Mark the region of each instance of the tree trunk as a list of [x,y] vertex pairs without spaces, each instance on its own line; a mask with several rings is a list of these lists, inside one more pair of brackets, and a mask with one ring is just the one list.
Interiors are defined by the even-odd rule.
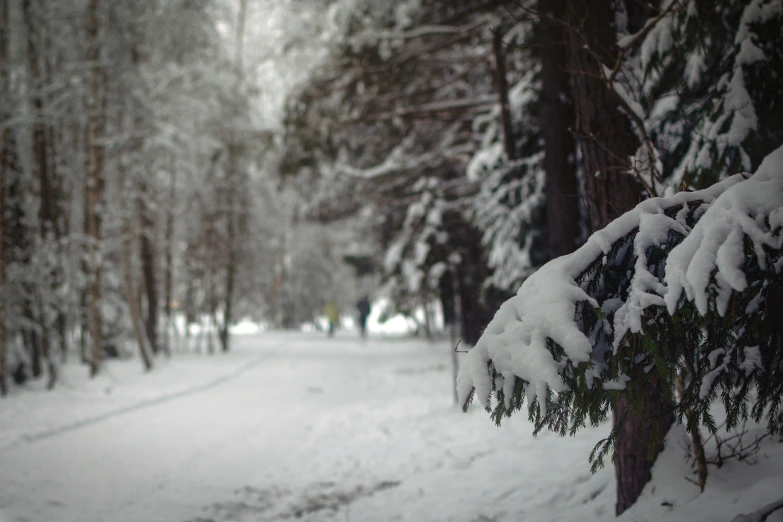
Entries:
[[[6,209],[5,200],[5,150],[7,142],[7,132],[3,130],[0,144],[0,292],[5,292],[6,280],[5,245],[6,239],[5,228],[5,213]],[[7,382],[7,348],[6,313],[4,303],[0,299],[0,395],[4,396],[8,393]],[[2,20],[0,27],[2,32],[0,44],[0,53],[5,56],[5,43],[7,12],[7,1],[0,5]],[[5,58],[0,63],[0,67],[4,68],[6,64]]]
[[176,165],[174,165],[171,175],[166,221],[165,242],[166,246],[165,259],[166,263],[164,289],[165,294],[164,303],[164,311],[166,318],[166,331],[164,349],[167,356],[171,356],[171,341],[172,327],[176,329],[176,325],[173,323],[172,316],[173,284],[173,276],[174,272],[173,261],[174,214],[174,210],[176,198]]
[[[638,142],[626,117],[618,111],[616,95],[601,78],[603,64],[613,64],[617,55],[613,5],[610,0],[601,0],[593,2],[568,2],[566,13],[568,52],[567,62],[575,108],[576,121],[575,128],[582,152],[589,217],[593,231],[601,229],[618,216],[634,207],[641,199],[642,187],[630,173],[629,157],[635,153]],[[646,396],[645,411],[640,414],[629,411],[624,400],[618,400],[613,413],[615,425],[626,418],[620,429],[615,455],[615,469],[617,481],[617,495],[616,514],[621,514],[636,501],[644,486],[651,479],[651,468],[661,448],[661,438],[668,430],[674,419],[664,394],[656,382],[640,383]]]
[[[225,301],[223,323],[218,332],[222,351],[228,353],[230,339],[229,330],[233,316],[233,303],[234,297],[237,259],[236,246],[237,239],[236,228],[236,211],[234,203],[234,197],[233,190],[237,187],[229,186],[228,191],[229,200],[228,205],[227,225],[228,229],[228,256],[226,269],[225,290]],[[217,327],[215,309],[213,309],[213,316]],[[236,177],[236,172],[231,173]],[[232,171],[234,169],[232,161]]]
[[[54,184],[50,174],[50,164],[48,140],[49,135],[45,119],[41,80],[39,42],[35,32],[36,23],[33,19],[32,0],[24,0],[22,6],[27,42],[27,57],[32,89],[31,103],[34,121],[32,132],[32,155],[39,184],[40,203],[39,208],[39,231],[42,242],[46,242],[49,238],[59,239],[60,235],[57,226]],[[46,362],[49,374],[48,389],[54,388],[57,378],[56,360],[52,354],[50,328],[47,310],[48,306],[42,297],[38,289],[34,290],[37,303],[41,345],[41,354]],[[54,273],[55,281],[47,290],[51,293],[56,292],[57,281],[61,278]],[[57,271],[62,271],[58,266]]]
[[495,70],[495,84],[498,95],[500,108],[501,126],[503,134],[503,142],[507,157],[509,161],[513,161],[517,158],[516,145],[514,138],[512,122],[509,105],[508,91],[509,89],[506,74],[506,66],[502,39],[503,35],[501,30],[498,26],[493,33],[493,50]]
[[457,270],[457,286],[459,292],[456,298],[459,302],[459,321],[462,339],[469,346],[474,346],[483,333],[484,329],[500,304],[494,300],[485,299],[489,294],[482,295],[483,284],[487,276],[483,248],[481,242],[481,233],[473,227],[467,226],[464,230],[463,246],[460,252],[461,260]]
[[568,66],[576,116],[575,129],[582,153],[589,218],[594,231],[604,227],[618,216],[631,209],[641,200],[643,188],[634,177],[629,174],[631,167],[629,159],[637,149],[638,141],[627,118],[618,110],[617,96],[601,78],[601,65],[613,63],[617,55],[616,34],[613,23],[614,13],[611,1],[602,0],[590,4],[569,2],[566,12],[568,17]]
[[[0,132],[0,296],[5,291],[6,279],[6,242],[7,238],[6,215],[6,185],[8,165],[9,129],[4,125]],[[10,24],[9,15],[9,0],[0,0],[0,97],[0,122],[5,123],[8,119],[7,109],[10,101],[6,98],[9,92],[9,74],[8,29]],[[7,344],[6,310],[4,301],[0,298],[0,395],[4,396],[8,393],[7,378],[8,371],[7,364]]]
[[92,339],[92,357],[90,363],[90,375],[95,376],[100,368],[103,345],[102,318],[100,306],[101,298],[101,242],[102,236],[101,223],[102,219],[100,206],[102,201],[104,180],[103,175],[103,135],[101,78],[100,51],[98,19],[99,0],[89,0],[87,21],[88,25],[87,29],[88,49],[87,60],[90,65],[88,102],[88,154],[87,203],[87,235],[89,239],[89,255],[91,275],[88,300],[90,332]]
[[232,253],[226,273],[226,287],[225,302],[223,324],[219,333],[222,351],[225,352],[229,351],[229,344],[230,338],[229,329],[232,321],[234,292],[236,264]]
[[547,226],[549,255],[551,259],[573,252],[579,239],[579,190],[575,164],[576,148],[571,128],[574,122],[574,110],[571,97],[566,66],[566,48],[565,33],[562,24],[553,19],[566,11],[566,0],[543,0],[538,3],[541,11],[540,33],[542,70],[541,113],[545,157]]
[[[24,327],[23,331],[28,335],[22,335],[30,353],[32,377],[35,379],[39,378],[43,373],[42,358],[43,354],[42,339],[37,329]],[[38,315],[35,312],[35,302],[25,300],[25,315],[28,320],[35,323]],[[37,289],[33,287],[27,287],[27,293],[32,296],[37,293]]]
[[146,304],[145,331],[152,353],[158,353],[157,331],[158,317],[158,293],[156,271],[156,255],[153,237],[155,229],[155,224],[152,218],[147,199],[149,195],[146,184],[141,184],[138,191],[137,204],[141,224],[140,249]]
[[57,381],[58,375],[56,359],[51,350],[51,340],[49,327],[43,300],[39,292],[35,290],[36,299],[39,316],[40,334],[41,352],[44,360],[46,361],[48,374],[47,389],[49,390],[53,389]]
[[[459,399],[457,391],[457,380],[459,372],[458,345],[457,334],[459,326],[460,308],[457,297],[459,294],[458,283],[458,279],[456,275],[456,267],[452,267],[448,273],[450,276],[447,284],[450,289],[446,292],[451,295],[449,315],[453,318],[450,326],[451,354],[451,375],[452,401],[455,406],[459,405]],[[446,314],[444,308],[444,322]]]
[[217,275],[210,273],[208,276],[208,290],[207,294],[208,306],[208,315],[207,322],[208,326],[206,329],[207,350],[210,355],[214,354],[214,341],[213,332],[217,329],[216,326],[217,321],[216,317],[217,313],[217,298],[214,280]]
[[651,470],[659,453],[663,450],[663,439],[674,421],[673,409],[660,385],[659,377],[653,376],[649,382],[639,383],[645,390],[644,412],[640,415],[629,410],[624,398],[618,399],[613,414],[613,422],[615,427],[625,414],[626,420],[622,426],[615,450],[615,472],[617,484],[617,493],[616,514],[619,515],[634,504],[645,486],[651,480]]
[[123,229],[124,236],[123,243],[123,252],[122,259],[125,291],[135,338],[136,338],[140,356],[145,370],[148,371],[152,369],[153,365],[147,340],[144,329],[142,328],[140,312],[133,279],[132,262],[132,238],[129,217],[126,217]]
[[428,299],[426,296],[422,299],[422,303],[421,303],[424,316],[424,320],[425,334],[428,341],[432,342],[434,341],[433,332],[433,322],[430,311],[430,307],[428,303]]
[[239,181],[239,175],[237,164],[236,152],[230,150],[229,155],[226,192],[226,200],[227,250],[227,258],[225,288],[225,301],[223,323],[218,332],[222,351],[226,353],[229,349],[229,329],[233,316],[233,306],[237,265],[237,234],[238,222],[237,193],[242,189],[242,185]]

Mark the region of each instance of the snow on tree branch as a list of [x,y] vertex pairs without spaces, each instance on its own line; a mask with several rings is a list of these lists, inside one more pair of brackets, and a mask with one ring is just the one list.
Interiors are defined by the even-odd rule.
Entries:
[[[666,281],[669,290],[664,298],[670,315],[674,313],[683,291],[689,300],[694,301],[700,314],[707,315],[709,294],[708,287],[714,277],[719,290],[718,311],[721,316],[725,314],[732,291],[742,291],[748,286],[743,267],[745,259],[745,237],[749,238],[761,269],[766,269],[766,248],[780,249],[783,241],[780,231],[783,224],[783,146],[766,158],[755,175],[746,181],[728,189],[707,211],[689,236],[670,253],[666,266]],[[774,270],[779,273],[779,266]]]
[[[525,281],[515,297],[503,304],[476,345],[469,353],[458,378],[458,394],[463,405],[475,389],[475,398],[483,405],[488,406],[492,389],[491,374],[487,368],[490,363],[504,381],[504,385],[513,389],[515,376],[525,382],[525,396],[529,402],[537,401],[541,410],[545,412],[547,391],[561,392],[568,390],[561,375],[566,365],[594,364],[600,368],[600,361],[594,359],[594,342],[575,319],[578,302],[612,313],[619,308],[613,340],[618,341],[627,329],[636,330],[641,326],[640,318],[644,308],[652,304],[662,304],[662,288],[651,280],[651,274],[641,269],[631,282],[631,292],[625,302],[609,299],[600,304],[577,280],[595,261],[611,253],[613,245],[635,230],[639,230],[633,245],[634,252],[645,252],[648,247],[662,241],[671,229],[684,233],[688,231],[684,222],[686,212],[681,211],[673,218],[667,217],[666,211],[675,207],[688,208],[688,204],[708,205],[722,193],[743,180],[742,175],[736,175],[703,191],[679,193],[669,198],[653,198],[642,203],[590,237],[585,245],[572,254],[551,261]],[[561,356],[554,355],[548,346],[548,340],[553,341],[565,351]],[[504,393],[505,401],[511,401],[511,393]]]

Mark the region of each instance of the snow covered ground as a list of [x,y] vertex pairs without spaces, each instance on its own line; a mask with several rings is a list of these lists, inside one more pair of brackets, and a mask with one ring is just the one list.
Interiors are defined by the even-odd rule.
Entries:
[[[0,404],[0,522],[24,522],[203,522],[300,520],[311,521],[573,521],[613,519],[614,479],[611,467],[590,476],[587,456],[594,443],[608,432],[606,426],[584,430],[576,437],[563,439],[548,433],[533,439],[528,421],[520,415],[495,428],[482,409],[474,408],[465,415],[452,405],[448,345],[411,340],[372,337],[364,343],[345,330],[331,340],[318,333],[267,332],[237,336],[232,353],[215,355],[179,354],[145,375],[137,361],[112,361],[98,379],[88,380],[83,366],[65,366],[61,385],[52,393],[37,389],[17,392]],[[731,520],[736,514],[748,512],[780,497],[783,490],[783,444],[768,438],[755,465],[731,461],[719,470],[713,468],[704,494],[685,479],[691,471],[683,459],[684,438],[674,433],[640,502],[620,520]]]

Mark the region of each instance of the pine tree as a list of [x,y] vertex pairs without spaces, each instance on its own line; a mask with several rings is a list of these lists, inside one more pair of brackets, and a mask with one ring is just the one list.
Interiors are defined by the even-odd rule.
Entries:
[[693,1],[685,2],[658,23],[645,38],[639,50],[638,73],[633,74],[641,79],[638,99],[644,107],[650,139],[657,144],[664,178],[671,184],[704,187],[735,172],[756,170],[763,158],[777,148],[783,139],[783,106],[779,100],[783,80],[777,75],[768,73],[783,67],[783,43],[780,36],[783,9],[778,1],[746,0],[741,2],[720,2],[708,5]]

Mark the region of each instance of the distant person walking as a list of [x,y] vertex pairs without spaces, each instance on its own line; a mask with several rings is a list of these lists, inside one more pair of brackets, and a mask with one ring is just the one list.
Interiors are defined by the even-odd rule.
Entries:
[[361,337],[366,339],[367,333],[367,321],[370,314],[371,308],[370,302],[367,296],[365,295],[357,302],[356,306],[359,313],[359,322]]
[[334,335],[334,332],[338,324],[339,320],[339,311],[336,305],[332,300],[328,300],[325,305],[325,312],[327,319],[329,323],[329,328],[328,333],[330,337]]

